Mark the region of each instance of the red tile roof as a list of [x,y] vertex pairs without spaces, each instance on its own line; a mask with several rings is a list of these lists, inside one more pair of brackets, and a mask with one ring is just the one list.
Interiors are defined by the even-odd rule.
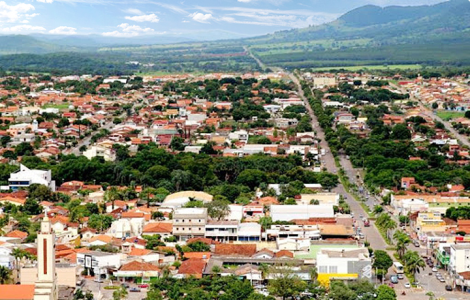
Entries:
[[14,230],[10,232],[5,235],[6,237],[17,238],[23,239],[27,237],[28,235],[29,234],[18,230]]
[[196,277],[197,278],[201,278],[203,272],[206,265],[206,263],[203,259],[193,258],[192,258],[187,260],[183,261],[178,271],[178,274],[191,275]]
[[120,271],[160,271],[160,268],[157,266],[150,263],[134,261],[133,261],[131,262],[130,262],[121,266]]
[[157,223],[150,223],[144,226],[143,231],[143,233],[172,233],[173,228],[173,224],[172,223],[168,223],[161,222]]
[[218,255],[237,256],[246,256],[250,257],[254,255],[256,252],[256,244],[219,244],[215,246],[215,250],[214,254]]

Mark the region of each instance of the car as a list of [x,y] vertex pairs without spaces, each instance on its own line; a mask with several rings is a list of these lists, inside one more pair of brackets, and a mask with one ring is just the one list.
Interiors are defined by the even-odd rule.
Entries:
[[126,289],[128,289],[129,288],[129,284],[125,283],[123,283],[120,285]]
[[435,267],[433,267],[432,270],[433,272],[437,272],[439,270]]
[[410,288],[411,286],[412,285],[408,282],[404,284],[405,289],[406,288]]
[[390,278],[390,282],[394,284],[397,284],[398,282],[398,277],[395,275],[391,275]]
[[438,279],[440,282],[445,282],[445,279],[441,277]]
[[141,284],[137,286],[140,288],[148,288],[149,286],[149,284]]
[[417,241],[415,241],[414,244],[415,247],[420,247],[420,243]]
[[140,292],[141,291],[140,288],[134,287],[132,288],[131,289],[130,287],[129,292]]
[[83,287],[85,284],[85,279],[80,279],[82,280],[78,280],[76,284],[76,287]]
[[445,287],[446,291],[452,291],[453,289],[451,285],[446,285]]
[[404,274],[399,273],[401,274],[397,274],[397,278],[400,279],[404,279]]
[[92,281],[99,283],[103,283],[104,282],[103,279],[99,278],[96,278]]

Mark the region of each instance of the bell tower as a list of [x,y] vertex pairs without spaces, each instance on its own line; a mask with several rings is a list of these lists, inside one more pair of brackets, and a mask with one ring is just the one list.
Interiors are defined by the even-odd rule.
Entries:
[[41,227],[37,237],[37,259],[38,263],[37,278],[35,286],[34,300],[58,300],[58,290],[55,267],[55,235],[52,229],[51,223],[47,215],[47,210],[45,210],[45,215],[41,223]]

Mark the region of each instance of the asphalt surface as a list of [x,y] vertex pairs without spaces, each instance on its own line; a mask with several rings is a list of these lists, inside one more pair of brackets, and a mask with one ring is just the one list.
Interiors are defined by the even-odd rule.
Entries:
[[[85,279],[85,285],[81,288],[84,293],[87,291],[91,291],[96,299],[94,300],[99,300],[98,296],[100,290],[104,300],[108,300],[106,299],[112,300],[113,298],[112,293],[113,295],[114,290],[108,290],[104,289],[105,286],[112,285],[120,285],[120,283],[107,280],[100,284],[95,282],[91,279]],[[128,294],[125,299],[134,300],[140,300],[146,298],[147,293],[147,289],[143,289],[139,292],[130,292],[129,289],[137,286],[137,284],[129,284]]]

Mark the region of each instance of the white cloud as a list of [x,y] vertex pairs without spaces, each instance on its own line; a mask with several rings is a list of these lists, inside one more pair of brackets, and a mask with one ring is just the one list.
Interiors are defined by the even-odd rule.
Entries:
[[238,0],[238,2],[247,3],[251,2],[253,0]]
[[53,0],[36,0],[37,2],[46,3],[53,3]]
[[76,28],[64,26],[60,26],[56,28],[49,31],[49,33],[53,34],[66,35],[73,35],[77,34],[76,29]]
[[155,23],[159,22],[159,17],[154,14],[150,14],[146,15],[130,16],[126,16],[125,19],[137,22],[150,22]]
[[33,5],[24,3],[20,3],[16,5],[8,5],[5,1],[0,1],[0,23],[5,22],[12,23],[17,22],[33,17],[38,14],[33,14],[29,15],[25,14],[36,9]]
[[135,15],[143,15],[143,12],[141,10],[132,8],[128,8],[128,9],[123,10],[124,12]]
[[142,34],[154,33],[154,29],[150,28],[143,28],[137,25],[130,25],[127,23],[123,23],[117,26],[122,30],[120,31],[105,32],[101,34],[104,36],[119,37],[133,37]]
[[213,14],[205,14],[197,12],[196,13],[190,14],[189,17],[190,17],[195,21],[202,23],[209,23],[208,21],[213,18],[212,15]]
[[22,25],[16,25],[18,26],[7,27],[1,28],[0,31],[3,33],[13,33],[32,32],[41,32],[46,30],[45,28],[40,26]]

